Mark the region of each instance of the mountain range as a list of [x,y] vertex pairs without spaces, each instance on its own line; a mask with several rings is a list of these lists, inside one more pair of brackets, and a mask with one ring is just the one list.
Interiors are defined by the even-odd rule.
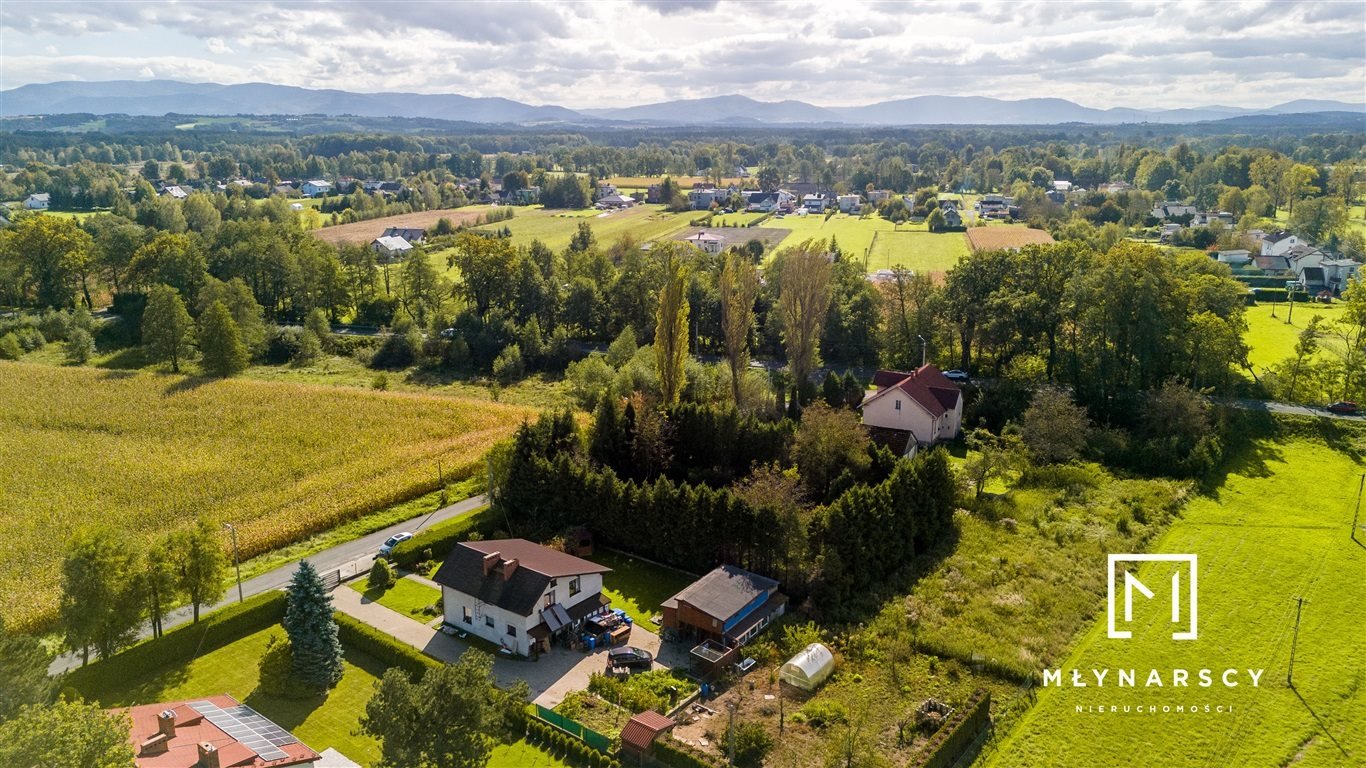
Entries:
[[36,83],[0,92],[0,117],[65,114],[188,115],[274,115],[315,114],[338,116],[429,118],[496,124],[663,125],[843,124],[848,125],[1047,125],[1071,123],[1110,125],[1133,123],[1190,123],[1253,116],[1345,112],[1366,115],[1366,104],[1302,99],[1260,110],[1216,105],[1181,109],[1089,108],[1058,97],[1006,100],[976,96],[923,96],[848,107],[822,107],[799,101],[763,102],[739,95],[680,100],[619,108],[575,110],[555,105],[534,105],[503,98],[476,98],[456,94],[366,93],[254,83],[229,85],[161,80],[125,81]]

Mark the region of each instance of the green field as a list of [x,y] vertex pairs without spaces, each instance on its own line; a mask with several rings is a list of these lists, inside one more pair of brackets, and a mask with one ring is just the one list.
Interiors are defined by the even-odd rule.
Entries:
[[410,616],[425,623],[435,617],[425,613],[425,609],[434,605],[441,597],[440,591],[417,581],[407,578],[400,578],[394,585],[387,589],[367,589],[365,577],[347,583],[347,587],[362,594],[366,602],[376,602],[398,613]]
[[945,272],[951,269],[970,252],[964,234],[957,232],[933,233],[926,231],[901,231],[897,232],[878,232],[868,260],[867,271],[871,272],[900,266],[919,273]]
[[[1248,308],[1245,314],[1248,328],[1244,338],[1248,348],[1248,360],[1258,373],[1292,356],[1298,337],[1314,316],[1322,317],[1326,321],[1337,319],[1341,314],[1341,303],[1330,305],[1303,303],[1296,303],[1293,312],[1293,324],[1286,324],[1289,306],[1283,302],[1275,304],[1264,302]],[[1271,316],[1274,307],[1276,317]]]
[[[1147,766],[1355,766],[1366,753],[1366,659],[1366,606],[1360,594],[1366,569],[1366,545],[1348,538],[1361,463],[1346,453],[1317,442],[1291,440],[1277,444],[1263,441],[1248,449],[1211,493],[1195,499],[1150,552],[1195,553],[1199,559],[1199,638],[1174,642],[1164,605],[1138,615],[1132,640],[1107,639],[1103,612],[1059,669],[1136,669],[1145,679],[1149,669],[1163,670],[1169,685],[1162,688],[1045,688],[1036,703],[984,762],[994,768],[1047,765],[1068,766],[1128,765],[1140,754]],[[1170,669],[1216,669],[1214,687],[1171,688]],[[1251,687],[1246,671],[1238,688],[1225,688],[1216,680],[1225,668],[1265,669],[1258,687]],[[1155,715],[1077,713],[1076,706],[1159,706]],[[1299,597],[1307,599],[1296,648],[1293,689],[1285,685]],[[1226,713],[1162,714],[1160,707],[1178,705],[1232,706]],[[1139,570],[1147,584],[1161,583],[1161,563]]]
[[567,247],[579,224],[586,221],[590,224],[600,245],[605,247],[625,234],[629,234],[641,243],[668,236],[688,226],[688,221],[696,217],[697,213],[676,214],[665,212],[661,205],[640,205],[632,208],[604,214],[592,209],[577,211],[553,210],[535,206],[515,208],[514,219],[483,225],[478,229],[495,230],[510,229],[515,245],[528,245],[534,240],[539,240],[553,250],[560,251]]
[[599,550],[590,558],[595,562],[613,568],[612,572],[605,574],[603,592],[612,602],[612,607],[624,609],[635,623],[653,632],[658,632],[661,627],[650,618],[660,614],[662,602],[680,591],[693,581],[693,577],[680,571],[651,564],[628,556],[605,550]]

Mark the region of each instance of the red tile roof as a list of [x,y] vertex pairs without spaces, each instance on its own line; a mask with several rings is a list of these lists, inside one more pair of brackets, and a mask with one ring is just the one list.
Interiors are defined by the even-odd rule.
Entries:
[[[902,391],[937,419],[957,407],[962,394],[957,386],[943,375],[935,366],[928,364],[909,374],[893,371],[878,371],[874,378],[874,383],[879,385],[879,390],[864,400],[865,405],[892,391]],[[886,385],[879,382],[895,382]]]
[[659,735],[675,726],[675,721],[650,709],[634,716],[626,723],[621,732],[620,736],[623,747],[632,748],[636,751],[643,752],[648,749]]
[[[217,750],[220,768],[281,768],[310,765],[320,759],[318,753],[300,742],[277,746],[287,757],[274,760],[264,760],[253,750],[209,721],[206,717],[190,707],[191,702],[209,702],[223,709],[241,706],[237,700],[227,694],[186,701],[135,706],[126,710],[132,722],[130,740],[136,755],[134,764],[140,768],[193,768],[199,764],[199,743],[212,744]],[[165,750],[141,750],[143,743],[160,732],[158,715],[169,710],[175,713],[174,737],[165,742]]]

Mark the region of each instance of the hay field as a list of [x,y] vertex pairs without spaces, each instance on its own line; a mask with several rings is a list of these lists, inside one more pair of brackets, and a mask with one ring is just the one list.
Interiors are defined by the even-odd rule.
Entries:
[[382,234],[388,227],[425,228],[433,227],[440,218],[448,218],[455,227],[464,222],[472,222],[489,210],[492,206],[480,205],[454,209],[439,209],[403,214],[332,226],[323,227],[313,231],[313,235],[324,241],[334,245],[360,243],[369,243]]
[[113,525],[142,541],[186,525],[200,515],[237,524],[244,559],[436,487],[438,459],[447,478],[476,471],[485,448],[509,434],[531,410],[449,397],[231,380],[211,381],[176,376],[0,362],[0,541],[0,616],[22,626],[38,626],[52,618],[57,604],[59,565],[64,543],[78,526],[96,521]]

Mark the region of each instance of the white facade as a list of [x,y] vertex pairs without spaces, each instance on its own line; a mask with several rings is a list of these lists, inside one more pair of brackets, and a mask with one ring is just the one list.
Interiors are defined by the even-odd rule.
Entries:
[[1301,243],[1295,235],[1290,235],[1278,240],[1264,239],[1261,242],[1261,256],[1280,256],[1284,255],[1292,248]]
[[850,213],[858,210],[861,206],[861,197],[858,195],[839,195],[838,200],[839,210],[844,213]]
[[540,610],[557,603],[567,610],[587,600],[599,600],[602,587],[602,574],[594,573],[552,579],[550,584],[537,602],[535,611],[530,616],[523,616],[482,602],[476,597],[456,590],[448,586],[442,586],[444,616],[446,623],[508,649],[519,655],[529,656],[533,641],[529,631],[543,622]]
[[302,194],[309,197],[315,197],[327,194],[332,188],[331,183],[323,180],[311,180],[304,183],[301,188]]
[[697,247],[704,252],[710,254],[719,254],[723,248],[724,242],[720,237],[703,232],[686,238],[685,241],[690,243]]
[[963,401],[960,395],[954,408],[938,418],[906,392],[897,389],[884,395],[865,402],[862,411],[864,425],[912,432],[918,444],[925,445],[956,437],[960,431]]
[[48,210],[50,202],[50,195],[47,193],[36,193],[31,195],[24,201],[24,208],[31,210]]

